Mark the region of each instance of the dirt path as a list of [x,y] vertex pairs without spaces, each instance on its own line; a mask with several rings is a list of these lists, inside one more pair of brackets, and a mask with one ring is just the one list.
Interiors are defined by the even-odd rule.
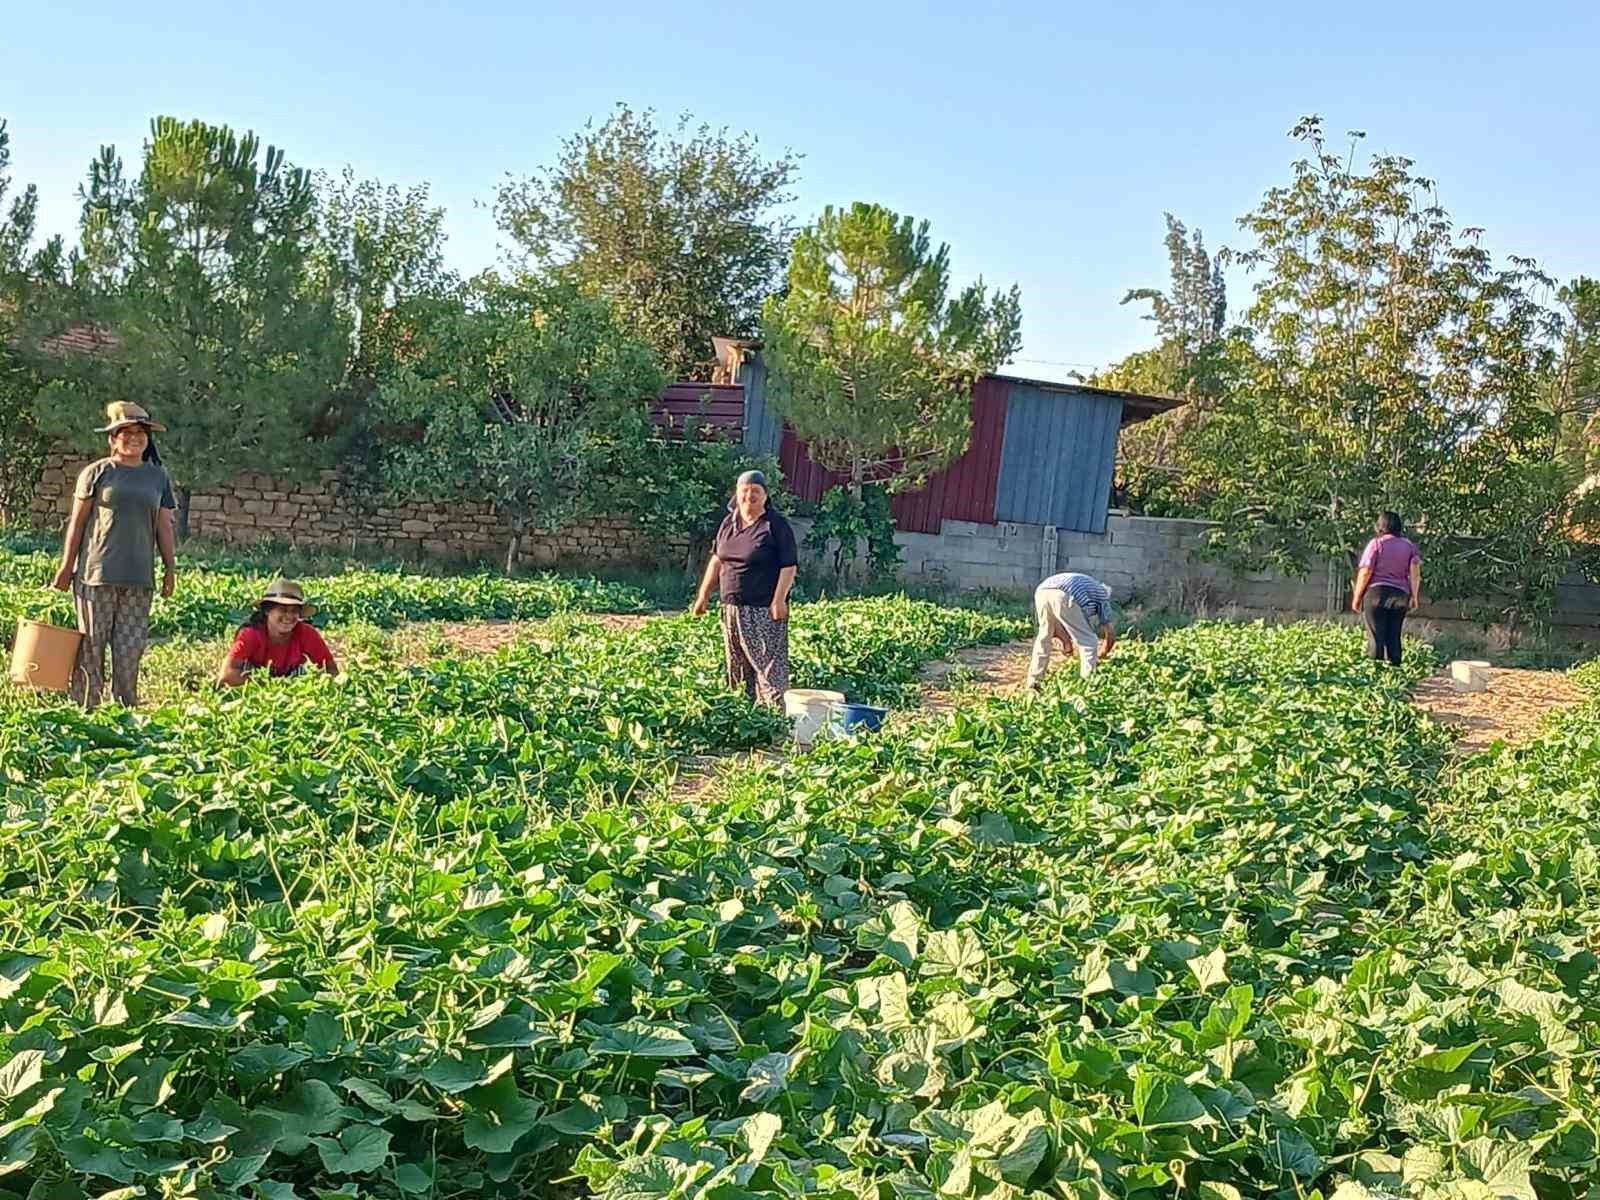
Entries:
[[1447,671],[1427,679],[1416,690],[1414,700],[1440,723],[1460,728],[1463,732],[1457,749],[1463,754],[1477,753],[1500,739],[1513,746],[1532,736],[1549,713],[1579,703],[1585,696],[1564,674],[1551,671],[1491,668],[1486,692],[1457,692]]
[[1032,646],[1031,638],[995,646],[978,646],[957,651],[952,659],[928,664],[923,669],[923,687],[919,705],[919,712],[937,714],[951,711],[960,706],[964,695],[973,689],[985,694],[1013,694],[1021,691],[1025,683]]
[[[437,627],[438,634],[452,649],[469,653],[492,653],[509,646],[529,641],[537,641],[545,623],[541,621],[482,620],[445,623]],[[611,631],[636,630],[660,614],[585,614],[583,619],[592,621]]]

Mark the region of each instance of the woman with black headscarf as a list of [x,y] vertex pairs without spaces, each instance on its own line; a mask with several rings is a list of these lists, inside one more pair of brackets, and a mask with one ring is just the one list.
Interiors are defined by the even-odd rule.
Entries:
[[729,685],[760,705],[781,709],[789,678],[788,627],[788,598],[796,576],[798,563],[796,538],[787,520],[769,506],[764,473],[752,469],[739,476],[728,514],[717,533],[692,611],[697,615],[706,613],[713,588],[720,590],[726,668]]

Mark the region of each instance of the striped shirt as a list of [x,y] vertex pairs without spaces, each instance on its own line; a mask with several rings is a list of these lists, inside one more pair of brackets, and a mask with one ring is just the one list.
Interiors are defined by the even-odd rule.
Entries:
[[1066,592],[1074,605],[1078,607],[1091,622],[1093,627],[1104,625],[1115,625],[1115,612],[1109,588],[1091,576],[1072,571],[1051,576],[1038,585],[1039,590],[1053,588]]

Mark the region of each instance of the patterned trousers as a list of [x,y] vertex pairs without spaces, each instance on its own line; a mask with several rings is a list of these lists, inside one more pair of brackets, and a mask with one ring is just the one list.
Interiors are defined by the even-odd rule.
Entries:
[[130,708],[138,705],[137,682],[141,659],[148,643],[149,615],[154,595],[154,589],[122,586],[91,586],[76,584],[74,591],[79,630],[84,634],[71,684],[71,697],[92,711],[101,702],[105,680],[105,655],[109,648],[112,662],[111,689],[113,700]]
[[735,690],[743,690],[747,698],[762,706],[781,709],[789,680],[788,622],[773,620],[767,606],[723,606],[721,611],[728,685]]

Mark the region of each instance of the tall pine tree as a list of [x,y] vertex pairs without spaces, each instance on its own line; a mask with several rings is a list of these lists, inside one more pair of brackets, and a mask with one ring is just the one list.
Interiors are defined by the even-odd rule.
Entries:
[[179,491],[179,529],[186,533],[188,495],[246,471],[297,476],[331,462],[338,445],[313,434],[341,379],[350,346],[350,325],[311,267],[317,232],[314,188],[308,173],[289,164],[283,151],[225,127],[161,116],[152,122],[139,176],[129,179],[113,147],[103,147],[82,190],[82,223],[69,302],[48,312],[55,329],[85,322],[111,335],[100,353],[69,356],[50,367],[55,377],[41,394],[35,412],[45,429],[97,450],[92,430],[106,401],[125,397],[149,408],[169,429],[160,444]]

